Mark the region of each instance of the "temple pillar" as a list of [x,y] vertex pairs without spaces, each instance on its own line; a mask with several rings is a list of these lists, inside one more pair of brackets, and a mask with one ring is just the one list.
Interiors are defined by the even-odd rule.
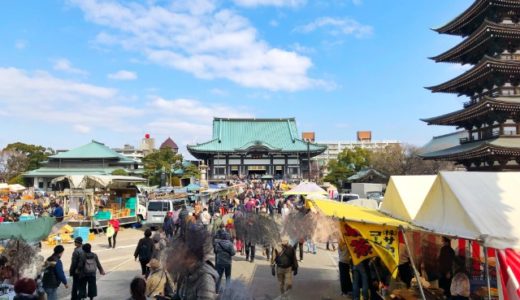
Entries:
[[225,175],[227,179],[230,176],[231,172],[229,165],[229,156],[230,155],[226,154],[225,159]]
[[246,174],[246,172],[244,162],[244,155],[241,155],[240,157],[240,161],[239,172],[240,176],[245,176]]
[[270,156],[270,173],[268,173],[274,177],[275,173],[274,166],[274,161],[272,153]]
[[288,170],[289,172],[288,167],[288,156],[286,155],[284,156],[285,160],[284,171],[284,175],[285,177],[289,174]]

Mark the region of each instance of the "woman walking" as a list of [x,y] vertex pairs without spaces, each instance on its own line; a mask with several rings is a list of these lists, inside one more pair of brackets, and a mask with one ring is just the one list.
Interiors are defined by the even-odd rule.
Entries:
[[82,246],[84,254],[80,262],[79,270],[80,276],[80,287],[79,291],[80,299],[88,298],[91,300],[97,297],[97,293],[96,274],[99,269],[100,275],[106,275],[100,263],[97,255],[91,251],[91,245],[88,243]]

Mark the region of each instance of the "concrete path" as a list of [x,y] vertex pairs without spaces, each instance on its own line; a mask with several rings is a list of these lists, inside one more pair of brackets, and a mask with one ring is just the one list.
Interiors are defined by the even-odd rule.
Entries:
[[[93,252],[97,253],[104,268],[108,275],[98,277],[98,292],[100,296],[95,299],[107,299],[114,300],[125,299],[129,298],[129,284],[134,277],[140,275],[140,268],[139,263],[134,261],[133,255],[137,242],[143,235],[141,230],[125,229],[118,234],[118,247],[114,250],[108,248],[106,237],[102,236],[98,237],[92,242]],[[347,299],[340,296],[339,277],[337,266],[337,253],[325,250],[323,245],[319,245],[317,255],[304,253],[304,259],[300,264],[299,273],[294,279],[294,288],[290,295],[290,299],[306,300]],[[255,263],[245,262],[245,257],[238,254],[234,259],[232,270],[232,278],[245,281],[256,300],[270,300],[279,299],[280,294],[276,278],[272,276],[269,263],[262,254],[261,248],[257,247]],[[62,260],[67,274],[74,245],[64,245],[66,250]],[[70,299],[70,291],[60,286],[59,295],[60,300]],[[42,254],[46,257],[52,253],[52,247],[43,244]]]

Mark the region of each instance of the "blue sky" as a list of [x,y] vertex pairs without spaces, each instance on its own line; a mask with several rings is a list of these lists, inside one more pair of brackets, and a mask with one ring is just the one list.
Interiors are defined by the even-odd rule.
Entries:
[[458,42],[461,38],[441,35],[429,30],[447,22],[472,4],[470,0],[230,0],[143,1],[55,0],[26,2],[9,0],[2,2],[0,30],[0,98],[3,133],[0,137],[0,145],[20,141],[61,149],[79,146],[95,139],[114,147],[127,143],[136,145],[145,132],[161,141],[170,136],[184,148],[187,143],[202,142],[210,138],[212,117],[296,117],[300,131],[315,131],[320,141],[353,140],[357,130],[372,130],[375,139],[394,139],[417,145],[425,144],[432,136],[452,132],[453,128],[428,126],[418,119],[458,110],[465,99],[452,95],[432,94],[422,87],[441,83],[463,72],[464,66],[436,63],[426,58],[443,52]]

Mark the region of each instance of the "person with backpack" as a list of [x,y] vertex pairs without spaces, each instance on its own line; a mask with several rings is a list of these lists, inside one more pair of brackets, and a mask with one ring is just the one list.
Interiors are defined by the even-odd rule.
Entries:
[[233,244],[231,240],[231,236],[223,227],[216,234],[214,242],[215,264],[218,275],[219,276],[216,283],[216,290],[219,291],[220,289],[220,285],[224,272],[226,277],[226,284],[230,284],[229,283],[231,279],[231,274],[232,258],[236,253]]
[[61,261],[61,257],[64,252],[64,247],[61,245],[59,245],[54,248],[53,253],[45,262],[43,275],[42,282],[48,300],[58,300],[57,291],[58,287],[62,284],[68,289],[67,280],[63,269],[63,265]]
[[149,269],[147,265],[150,261],[152,259],[154,247],[154,243],[151,237],[152,233],[151,229],[146,229],[144,233],[144,238],[140,239],[136,248],[134,255],[135,260],[139,259],[141,266],[142,274],[146,279],[149,273]]
[[83,254],[82,245],[83,241],[82,237],[76,237],[74,241],[75,248],[72,255],[71,263],[69,271],[69,274],[72,278],[72,283],[71,300],[79,300],[79,286],[80,278],[77,272],[80,261]]
[[79,295],[81,300],[87,297],[91,300],[97,297],[97,293],[96,274],[99,269],[100,275],[106,275],[100,263],[97,255],[91,251],[91,246],[88,242],[82,246],[83,254],[78,271],[81,279],[80,284],[80,290]]
[[289,241],[286,239],[282,241],[281,247],[274,249],[271,262],[272,270],[272,275],[275,276],[276,275],[280,286],[280,290],[282,298],[287,298],[287,294],[292,288],[293,275],[296,276],[298,271],[298,263],[295,250],[290,244],[289,246]]

